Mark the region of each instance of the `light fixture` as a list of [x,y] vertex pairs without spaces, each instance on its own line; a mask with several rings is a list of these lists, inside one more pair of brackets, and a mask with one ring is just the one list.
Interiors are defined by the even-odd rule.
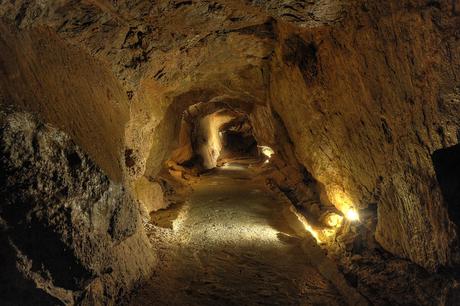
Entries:
[[266,156],[269,160],[274,153],[274,150],[271,148],[267,146],[258,146],[260,149],[262,154]]
[[333,186],[328,193],[331,197],[335,206],[338,210],[342,212],[343,216],[348,220],[353,222],[355,221],[359,221],[360,217],[358,211],[355,207],[356,207],[356,202],[353,201],[351,197],[344,192],[340,186]]
[[357,211],[355,209],[351,208],[349,209],[348,210],[345,215],[348,220],[351,221],[359,221],[359,215]]

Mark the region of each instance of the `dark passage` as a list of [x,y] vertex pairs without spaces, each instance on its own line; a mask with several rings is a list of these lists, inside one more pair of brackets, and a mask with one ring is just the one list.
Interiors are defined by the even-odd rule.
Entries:
[[433,153],[432,158],[436,173],[436,176],[440,186],[446,204],[448,208],[449,215],[452,221],[459,225],[460,225],[460,144],[458,144],[448,148],[438,150]]

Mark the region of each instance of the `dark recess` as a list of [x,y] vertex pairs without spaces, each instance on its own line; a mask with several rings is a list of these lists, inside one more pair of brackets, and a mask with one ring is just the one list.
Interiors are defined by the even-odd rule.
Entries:
[[458,226],[460,225],[460,144],[458,144],[453,146],[435,151],[432,155],[432,159],[436,174],[437,179],[441,189],[446,206],[447,206],[450,219]]
[[317,48],[312,42],[308,43],[298,36],[294,35],[284,41],[283,56],[284,61],[291,64],[298,66],[301,72],[303,77],[306,84],[311,84],[316,78],[318,74]]

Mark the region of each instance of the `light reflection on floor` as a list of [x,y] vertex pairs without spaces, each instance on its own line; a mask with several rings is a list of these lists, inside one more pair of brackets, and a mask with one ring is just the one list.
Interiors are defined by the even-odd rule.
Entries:
[[[269,203],[272,199],[260,196],[261,190],[251,184],[248,179],[247,167],[239,164],[227,164],[214,172],[211,176],[194,187],[196,191],[185,208],[186,212],[182,217],[183,219],[195,220],[193,224],[183,223],[176,229],[180,231],[185,226],[193,227],[193,234],[189,240],[193,242],[196,235],[201,236],[206,240],[214,243],[241,244],[249,245],[254,244],[279,242],[278,237],[279,232],[270,223],[272,211]],[[229,182],[229,177],[233,179]]]
[[224,165],[220,167],[222,169],[226,171],[244,171],[248,168],[243,165],[242,165],[235,163],[225,163]]
[[131,301],[130,305],[146,305],[154,302],[158,305],[330,305],[344,305],[344,302],[331,284],[320,275],[317,270],[306,261],[300,242],[283,217],[282,203],[261,186],[250,179],[251,172],[241,165],[231,165],[230,168],[221,168],[205,176],[194,188],[193,194],[182,207],[167,241],[163,238],[153,242],[157,248],[161,259],[158,269],[152,279]]

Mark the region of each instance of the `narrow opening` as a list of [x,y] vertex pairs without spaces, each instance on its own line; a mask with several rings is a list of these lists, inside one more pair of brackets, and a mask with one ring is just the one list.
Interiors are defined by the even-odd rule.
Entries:
[[260,158],[260,153],[257,144],[257,142],[253,135],[253,130],[247,116],[241,116],[234,119],[221,127],[219,133],[222,144],[222,149],[218,161],[218,165],[222,165],[226,163],[239,160],[250,159],[254,160]]
[[228,165],[230,163],[240,163],[247,164],[251,162],[259,162],[264,159],[260,149],[254,136],[252,127],[247,113],[237,109],[227,108],[217,104],[213,105],[212,104],[198,103],[190,107],[183,113],[177,148],[171,154],[169,165],[176,164],[194,173],[199,173],[219,167]]
[[453,146],[435,151],[432,156],[432,159],[436,174],[443,196],[450,218],[455,224],[460,225],[460,144],[458,144]]

